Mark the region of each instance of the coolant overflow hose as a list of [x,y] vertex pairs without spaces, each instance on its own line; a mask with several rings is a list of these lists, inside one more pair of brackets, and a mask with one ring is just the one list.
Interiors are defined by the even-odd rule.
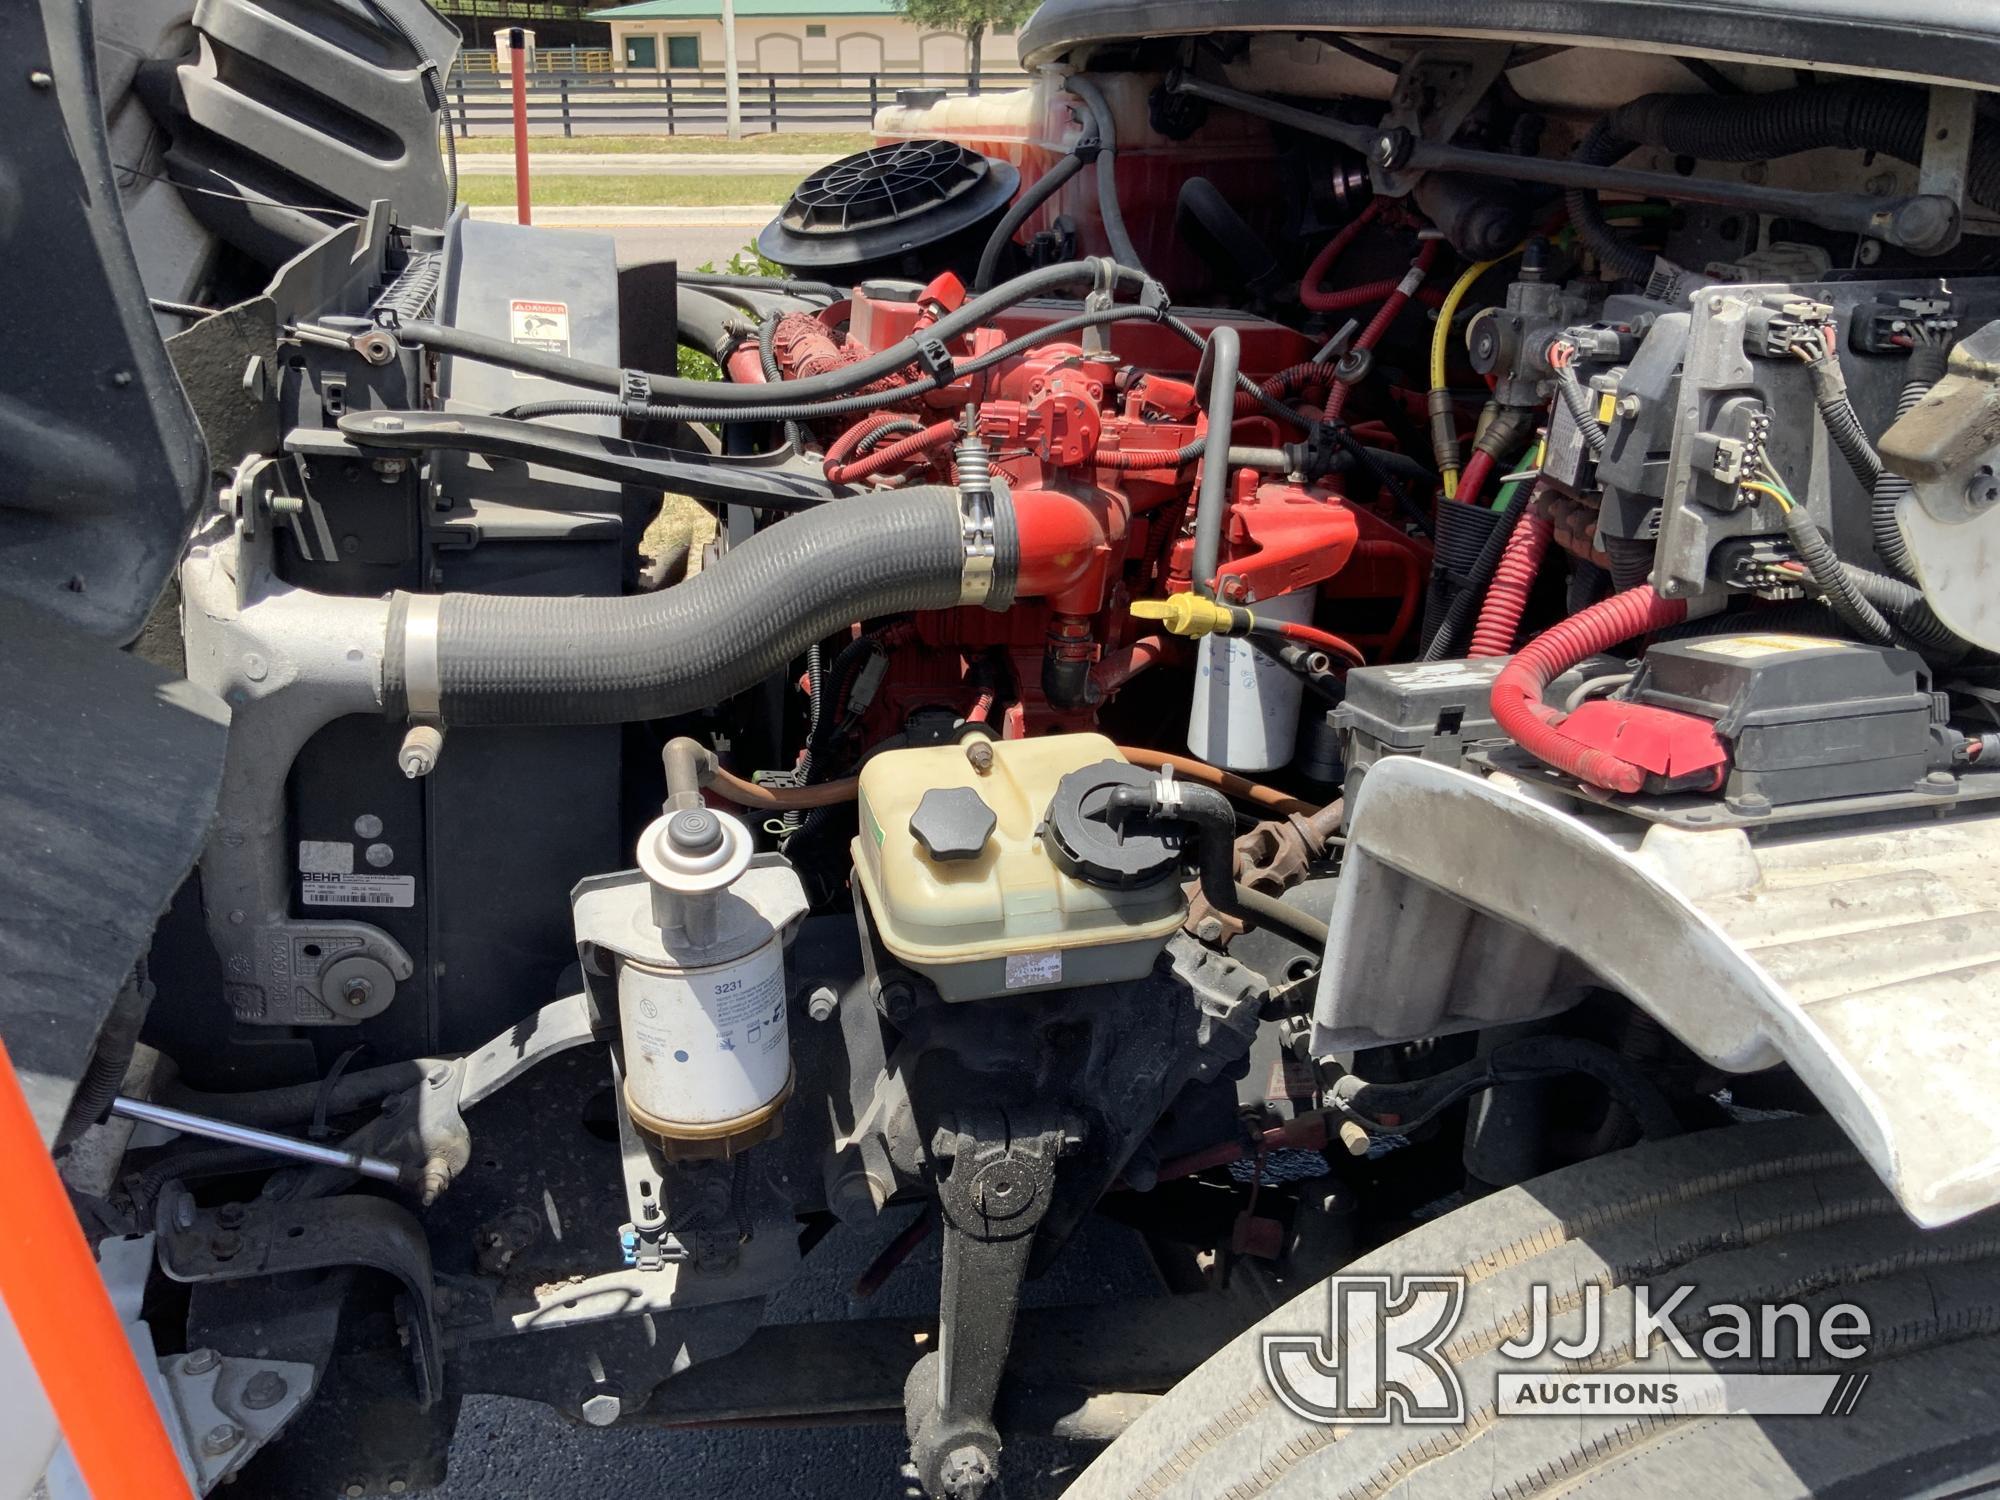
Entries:
[[1629,794],[1643,790],[1648,775],[1643,768],[1608,752],[1581,743],[1563,732],[1564,713],[1543,703],[1542,694],[1553,679],[1590,656],[1639,635],[1682,622],[1688,613],[1685,601],[1663,599],[1648,584],[1616,595],[1555,625],[1524,647],[1496,677],[1491,690],[1491,707],[1498,728],[1537,759],[1594,786]]
[[[384,667],[385,706],[393,713],[463,725],[538,725],[630,722],[672,716],[717,704],[769,676],[813,644],[854,621],[893,613],[950,608],[976,599],[997,610],[1011,605],[1018,568],[1017,534],[1010,497],[996,484],[991,518],[975,517],[969,528],[957,489],[933,485],[866,494],[788,517],[751,537],[687,582],[661,592],[617,598],[511,597],[473,594],[395,595],[390,609]],[[991,557],[990,589],[982,571]]]

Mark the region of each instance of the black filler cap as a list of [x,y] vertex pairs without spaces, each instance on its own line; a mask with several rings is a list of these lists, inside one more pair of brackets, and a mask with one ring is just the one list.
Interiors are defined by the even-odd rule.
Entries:
[[1151,788],[1154,774],[1123,761],[1105,760],[1069,773],[1061,779],[1044,819],[1044,842],[1051,858],[1064,872],[1094,885],[1122,890],[1142,886],[1178,871],[1182,826],[1172,822],[1128,813],[1113,819],[1106,817],[1110,794],[1117,788]]
[[935,862],[969,860],[979,857],[996,826],[996,815],[972,787],[946,787],[927,790],[909,819],[909,831]]

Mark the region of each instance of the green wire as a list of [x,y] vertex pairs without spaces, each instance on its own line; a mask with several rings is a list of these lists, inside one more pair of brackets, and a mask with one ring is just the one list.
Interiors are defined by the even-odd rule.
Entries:
[[[1491,510],[1503,513],[1512,502],[1521,486],[1527,480],[1516,480],[1504,485],[1490,505]],[[1523,467],[1540,468],[1545,448],[1545,440],[1538,440]]]

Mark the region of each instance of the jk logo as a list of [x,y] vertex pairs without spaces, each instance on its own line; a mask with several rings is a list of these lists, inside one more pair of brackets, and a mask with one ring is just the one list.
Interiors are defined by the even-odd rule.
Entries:
[[1328,1424],[1386,1423],[1398,1419],[1408,1423],[1455,1424],[1464,1421],[1465,1403],[1461,1382],[1439,1350],[1460,1318],[1466,1291],[1463,1276],[1336,1275],[1329,1284],[1329,1320],[1326,1334],[1266,1335],[1261,1340],[1262,1367],[1273,1391],[1286,1408],[1307,1421]]

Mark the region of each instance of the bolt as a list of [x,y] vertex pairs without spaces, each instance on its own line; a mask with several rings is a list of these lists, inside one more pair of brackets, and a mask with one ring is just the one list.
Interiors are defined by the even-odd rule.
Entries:
[[31,86],[38,89],[46,89],[51,87],[53,81],[50,73],[41,69],[33,69],[28,75],[28,80]]
[[1223,935],[1223,925],[1219,918],[1212,916],[1202,918],[1196,928],[1195,935],[1201,942],[1210,943],[1218,941]]
[[397,754],[397,764],[407,778],[415,779],[428,775],[434,769],[441,751],[444,737],[441,727],[425,724],[415,724],[407,731]]
[[346,980],[341,989],[341,996],[350,1007],[357,1007],[367,1004],[372,996],[372,985],[366,978],[356,976]]
[[344,1493],[351,1500],[356,1500],[366,1494],[365,1486],[359,1483],[350,1483],[346,1488]]
[[372,425],[375,430],[386,432],[400,431],[404,425],[400,418],[392,416],[379,416],[374,419]]
[[203,1348],[188,1353],[182,1361],[182,1372],[189,1375],[198,1375],[208,1373],[220,1364],[220,1354],[212,1348]]
[[580,1404],[580,1415],[587,1424],[597,1427],[606,1427],[617,1421],[622,1414],[622,1402],[616,1394],[600,1391],[587,1396]]
[[376,458],[371,464],[382,483],[388,484],[397,482],[407,470],[408,465],[406,460],[398,457]]
[[881,1001],[884,1014],[892,1021],[900,1021],[908,1018],[915,1009],[916,998],[912,985],[900,980],[890,980],[881,986]]
[[288,1392],[288,1385],[284,1378],[274,1371],[259,1371],[246,1383],[242,1398],[245,1406],[253,1410],[264,1410],[274,1406],[284,1399]]
[[941,1490],[951,1500],[979,1500],[996,1477],[991,1457],[979,1447],[968,1444],[955,1449],[943,1460],[939,1472]]
[[1638,415],[1642,405],[1639,396],[1628,394],[1618,398],[1615,408],[1616,414],[1620,417],[1629,419]]
[[210,1429],[202,1439],[202,1448],[208,1455],[217,1456],[228,1452],[242,1442],[243,1430],[232,1423],[224,1422]]
[[832,1018],[837,1010],[839,999],[837,992],[830,986],[822,985],[815,988],[808,997],[806,1009],[810,1019],[816,1022],[824,1022]]
[[219,1207],[216,1215],[218,1223],[229,1229],[239,1228],[247,1216],[247,1212],[243,1204],[236,1202],[228,1202]]
[[1338,1137],[1342,1145],[1350,1155],[1357,1157],[1366,1156],[1370,1147],[1370,1138],[1365,1128],[1353,1120],[1343,1120],[1338,1127]]
[[1977,471],[1968,485],[1966,495],[1967,503],[1976,509],[1983,509],[2000,502],[2000,478],[1989,465]]
[[241,1248],[241,1237],[232,1232],[224,1231],[212,1236],[209,1242],[210,1253],[218,1260],[232,1260]]
[[991,742],[981,737],[969,740],[965,747],[966,758],[973,769],[981,776],[990,772],[994,763],[994,754]]

